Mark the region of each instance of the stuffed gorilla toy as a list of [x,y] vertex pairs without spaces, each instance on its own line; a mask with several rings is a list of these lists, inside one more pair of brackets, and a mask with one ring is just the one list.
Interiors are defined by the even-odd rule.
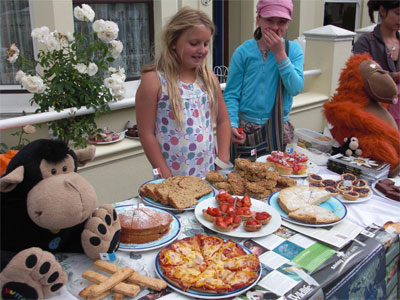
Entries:
[[363,54],[356,54],[350,57],[340,75],[338,88],[330,101],[324,104],[324,113],[327,120],[333,127],[331,130],[332,136],[338,141],[344,141],[345,138],[351,136],[357,137],[359,141],[359,146],[362,150],[362,156],[368,158],[389,163],[391,165],[389,176],[393,177],[399,174],[400,168],[399,162],[400,152],[400,135],[396,124],[391,114],[379,103],[396,103],[397,99],[397,87],[389,73],[381,69],[379,65],[373,61],[371,57],[367,52]]
[[50,297],[61,288],[67,279],[66,274],[52,253],[61,252],[85,253],[93,259],[98,259],[100,253],[111,253],[119,247],[120,225],[118,215],[111,205],[105,205],[97,208],[97,198],[93,187],[82,177],[76,173],[77,167],[83,165],[94,158],[95,146],[75,151],[69,149],[65,143],[53,140],[41,139],[32,142],[22,148],[10,162],[4,175],[0,178],[1,204],[1,260],[0,287],[2,299],[16,299],[16,297],[30,299],[42,299]]

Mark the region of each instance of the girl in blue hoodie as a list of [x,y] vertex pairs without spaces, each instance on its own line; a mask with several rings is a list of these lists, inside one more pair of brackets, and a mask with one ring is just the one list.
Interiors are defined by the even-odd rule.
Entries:
[[[290,22],[293,5],[291,0],[259,0],[257,4],[257,28],[254,33],[254,39],[248,40],[236,49],[230,61],[227,84],[224,93],[224,97],[230,117],[233,148],[246,150],[235,151],[231,156],[232,160],[248,150],[256,147],[259,154],[262,149],[268,153],[273,150],[284,150],[284,144],[290,143],[293,138],[293,127],[289,121],[289,113],[292,107],[293,97],[301,91],[304,85],[303,68],[304,55],[298,42],[286,41],[282,38],[286,31]],[[279,101],[283,101],[283,105],[275,102],[279,93],[279,79],[281,79],[282,93]]]

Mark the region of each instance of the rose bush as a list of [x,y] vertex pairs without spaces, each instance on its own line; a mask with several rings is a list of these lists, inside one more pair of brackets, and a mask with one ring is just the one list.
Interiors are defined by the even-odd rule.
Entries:
[[[100,132],[94,120],[102,114],[110,111],[108,103],[112,101],[116,101],[124,98],[125,90],[125,72],[123,68],[117,69],[109,66],[121,53],[123,49],[123,43],[117,40],[119,28],[117,24],[111,21],[98,20],[91,24],[94,32],[87,36],[80,32],[62,34],[56,31],[51,32],[46,26],[33,29],[31,37],[38,42],[40,47],[36,60],[29,61],[21,55],[18,48],[14,43],[7,51],[9,63],[17,63],[21,70],[16,73],[16,79],[25,89],[34,94],[30,104],[36,103],[39,107],[35,112],[59,111],[69,108],[75,107],[79,109],[83,107],[94,109],[94,114],[76,116],[72,108],[69,118],[49,122],[49,128],[56,137],[67,142],[72,141],[77,148],[86,146],[88,137]],[[76,6],[74,10],[74,16],[77,20],[85,22],[93,22],[95,14],[89,5],[84,4],[80,7]]]

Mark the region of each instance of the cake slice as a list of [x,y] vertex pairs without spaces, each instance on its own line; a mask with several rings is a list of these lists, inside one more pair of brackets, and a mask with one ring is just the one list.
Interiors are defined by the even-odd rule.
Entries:
[[181,179],[178,184],[179,187],[190,191],[193,196],[197,199],[198,199],[212,192],[212,189],[209,184],[206,183],[202,178],[191,176],[183,176],[185,177]]
[[140,192],[142,196],[147,197],[151,199],[156,202],[159,202],[159,199],[155,193],[155,188],[159,185],[156,183],[151,182],[147,184],[146,184],[140,188]]
[[171,189],[168,194],[168,203],[177,209],[184,209],[192,206],[197,204],[198,202],[196,198],[194,196],[192,191],[187,189],[178,188],[172,189]]
[[323,189],[310,187],[306,186],[291,186],[293,187],[286,188],[280,191],[278,197],[278,202],[281,208],[287,213],[289,213],[303,207],[311,205],[318,205],[330,199],[331,196],[329,192]]
[[336,222],[340,220],[340,217],[328,210],[320,206],[314,205],[308,205],[310,206],[305,206],[298,209],[289,213],[288,216],[293,219],[307,223],[316,224],[324,224]]

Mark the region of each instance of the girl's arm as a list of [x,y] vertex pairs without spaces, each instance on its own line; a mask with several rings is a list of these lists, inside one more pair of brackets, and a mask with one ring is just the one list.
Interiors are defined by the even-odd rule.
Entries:
[[155,71],[147,72],[142,75],[140,84],[137,91],[135,100],[136,106],[136,118],[140,140],[147,158],[154,169],[155,168],[160,168],[162,176],[166,178],[172,176],[171,172],[162,154],[161,149],[155,136],[155,121],[157,109],[157,104],[161,89],[161,84]]
[[219,81],[214,74],[214,79],[216,82],[217,89],[216,93],[216,97],[218,97],[218,113],[216,117],[216,126],[217,140],[218,158],[225,163],[229,162],[230,141],[231,137],[231,128],[229,116],[225,102],[221,91]]

